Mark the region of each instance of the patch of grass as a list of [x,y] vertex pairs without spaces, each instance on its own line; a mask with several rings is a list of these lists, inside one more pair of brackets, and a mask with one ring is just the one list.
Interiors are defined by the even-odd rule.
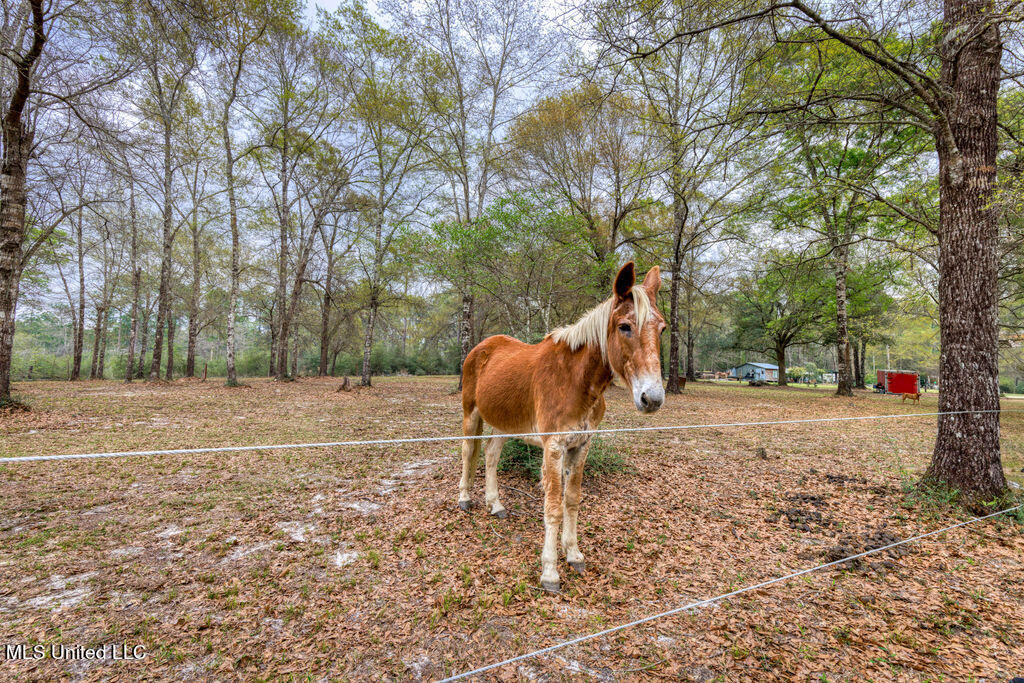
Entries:
[[901,487],[903,498],[899,503],[902,508],[915,511],[919,514],[931,519],[948,517],[953,508],[957,505],[959,494],[958,490],[939,483],[928,480],[915,481],[908,476],[904,475]]
[[[523,474],[534,480],[541,480],[542,449],[517,439],[511,439],[504,445],[498,466],[498,472],[513,472]],[[588,476],[602,476],[633,471],[626,458],[611,442],[596,435],[591,441],[587,458],[584,468],[584,474]]]
[[[929,519],[947,518],[956,511],[966,511],[979,517],[1019,505],[1024,504],[1024,495],[1011,488],[1006,490],[1002,495],[990,500],[966,499],[959,490],[929,478],[914,481],[904,474],[901,489],[904,496],[899,505]],[[1007,519],[1024,525],[1024,508],[1020,508],[998,518]]]

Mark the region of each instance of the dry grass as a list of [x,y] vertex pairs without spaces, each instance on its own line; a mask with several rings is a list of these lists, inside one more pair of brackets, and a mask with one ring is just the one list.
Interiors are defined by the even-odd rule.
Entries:
[[[145,662],[2,662],[5,677],[236,679],[342,678],[370,680],[439,677],[815,564],[863,544],[933,529],[960,515],[937,498],[909,495],[904,489],[928,461],[935,418],[705,430],[611,436],[629,471],[586,480],[580,522],[588,575],[576,578],[563,566],[563,594],[554,597],[537,591],[542,516],[538,489],[528,478],[503,475],[507,521],[456,511],[457,448],[454,444],[154,457],[5,466],[0,471],[0,641],[84,645],[123,642],[148,648]],[[493,677],[511,680],[549,675],[609,678],[673,677],[728,680],[1005,678],[1023,673],[1024,536],[1020,523],[1002,520],[956,530],[899,554],[821,573],[501,670]],[[252,382],[250,388],[229,390],[214,382],[128,387],[115,382],[23,383],[17,389],[34,410],[0,417],[0,455],[16,455],[453,434],[461,420],[453,378],[379,380],[373,389],[335,394],[338,381]],[[837,400],[826,392],[697,383],[653,416],[638,415],[622,389],[610,390],[607,425],[675,424],[935,411],[935,393],[915,407],[872,394]],[[1004,463],[1018,482],[1021,478],[1024,412],[1003,417]]]

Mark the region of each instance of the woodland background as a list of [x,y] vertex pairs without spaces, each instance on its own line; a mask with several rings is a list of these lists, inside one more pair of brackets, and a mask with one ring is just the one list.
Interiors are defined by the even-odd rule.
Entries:
[[[754,359],[786,364],[791,380],[812,379],[837,368],[849,386],[871,386],[874,368],[912,368],[935,378],[939,362],[937,287],[938,186],[934,142],[896,107],[875,108],[848,96],[793,106],[795,93],[857,93],[875,73],[847,49],[796,21],[744,22],[674,40],[643,60],[628,56],[627,28],[656,41],[714,17],[715,3],[658,3],[647,9],[597,2],[562,7],[510,0],[344,3],[331,13],[294,2],[144,2],[46,3],[47,45],[34,71],[24,268],[18,299],[11,379],[146,378],[326,375],[454,374],[467,350],[487,335],[504,332],[532,342],[607,296],[611,274],[626,259],[664,267],[667,288],[660,303],[671,323],[664,355],[669,382]],[[1021,327],[1021,94],[1014,69],[1016,36],[1007,29],[999,107],[1000,334],[1010,341]],[[926,9],[905,4],[875,15],[885,47],[895,54],[927,55],[938,35]],[[3,39],[9,53],[26,44],[32,3],[4,1]],[[1000,357],[1002,391],[1024,390],[1021,354],[1006,341]],[[16,64],[5,62],[3,88],[14,88]],[[836,362],[848,341],[851,366]]]

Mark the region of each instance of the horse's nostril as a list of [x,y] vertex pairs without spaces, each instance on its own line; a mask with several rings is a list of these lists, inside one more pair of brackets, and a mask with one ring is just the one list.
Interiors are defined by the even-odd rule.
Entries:
[[646,407],[650,405],[650,401],[646,393],[642,393],[640,398],[641,404],[645,407]]

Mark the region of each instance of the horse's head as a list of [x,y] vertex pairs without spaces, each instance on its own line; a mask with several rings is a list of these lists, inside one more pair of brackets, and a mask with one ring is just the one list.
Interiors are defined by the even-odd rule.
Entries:
[[653,413],[664,403],[665,394],[661,379],[660,336],[666,324],[656,305],[656,297],[661,285],[660,269],[657,265],[649,271],[640,287],[634,288],[635,281],[634,264],[630,261],[621,268],[615,279],[613,300],[607,333],[607,357],[610,365],[630,386],[636,408],[642,412]]

